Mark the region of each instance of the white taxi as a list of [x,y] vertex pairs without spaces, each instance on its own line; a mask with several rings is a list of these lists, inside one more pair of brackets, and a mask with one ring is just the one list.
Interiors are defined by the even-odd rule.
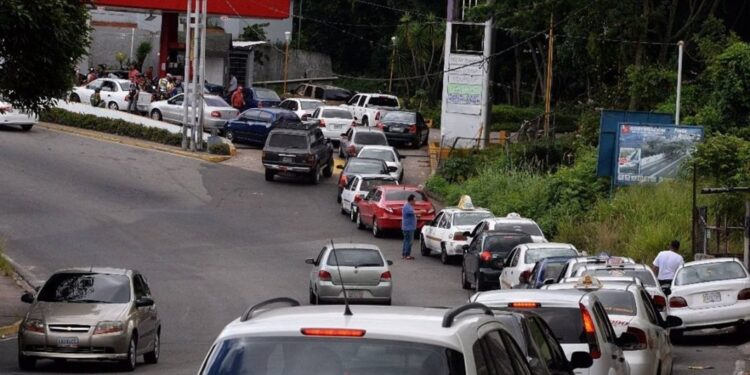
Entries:
[[673,350],[668,331],[670,327],[678,326],[683,323],[678,317],[668,316],[664,321],[657,311],[648,293],[642,286],[642,282],[634,277],[626,281],[604,281],[605,278],[597,278],[587,274],[576,283],[565,283],[546,286],[547,290],[559,290],[578,289],[588,291],[597,296],[606,311],[615,331],[618,336],[625,332],[632,334],[638,340],[630,345],[623,346],[625,358],[629,365],[631,375],[671,374],[673,362]]
[[578,251],[573,245],[564,243],[546,243],[529,243],[516,246],[507,256],[499,279],[500,285],[500,289],[511,289],[521,284],[525,284],[527,281],[535,264],[539,261],[546,258],[563,256],[574,257],[579,255]]
[[363,174],[361,175],[355,175],[348,179],[346,186],[343,189],[340,196],[341,200],[341,213],[345,215],[349,215],[352,222],[356,220],[357,201],[363,199],[371,189],[381,185],[391,184],[398,185],[398,180],[389,175],[373,174]]
[[637,340],[632,334],[626,333],[618,338],[604,308],[598,297],[583,290],[571,289],[566,290],[519,289],[515,290],[498,290],[476,293],[470,298],[470,302],[477,302],[491,307],[512,310],[526,310],[534,312],[543,318],[557,337],[568,359],[573,358],[575,352],[588,351],[594,361],[591,367],[575,369],[573,373],[583,375],[628,375],[630,370],[621,346],[633,345]]
[[539,243],[547,241],[540,227],[534,220],[527,218],[523,218],[520,214],[512,212],[503,217],[495,217],[484,219],[475,225],[471,231],[465,232],[465,236],[473,238],[485,231],[498,231],[514,233],[524,233],[531,236],[532,242]]
[[[599,264],[606,265],[611,257],[609,255],[603,254],[602,255],[592,256],[583,256],[570,259],[567,262],[563,267],[558,278],[557,282],[563,282],[567,279],[575,276],[579,268],[591,264]],[[621,264],[635,264],[636,262],[632,258],[624,257],[616,257],[621,259]]]
[[463,246],[468,244],[465,232],[472,229],[476,224],[484,219],[493,217],[492,212],[486,209],[475,207],[468,196],[463,196],[456,207],[447,207],[440,211],[433,221],[425,225],[421,231],[420,240],[420,250],[422,256],[430,256],[434,254],[439,254],[442,263],[447,264],[453,259],[463,255]]

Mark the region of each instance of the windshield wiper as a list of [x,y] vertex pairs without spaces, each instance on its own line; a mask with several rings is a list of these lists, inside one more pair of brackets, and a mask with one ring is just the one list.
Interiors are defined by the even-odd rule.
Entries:
[[110,303],[106,301],[105,301],[90,299],[81,299],[77,300],[70,300],[66,302],[73,303]]

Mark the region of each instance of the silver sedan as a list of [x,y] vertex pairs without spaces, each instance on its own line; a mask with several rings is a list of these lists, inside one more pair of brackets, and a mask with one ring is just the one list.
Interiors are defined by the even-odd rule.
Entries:
[[393,261],[386,260],[377,246],[366,244],[349,244],[329,245],[324,247],[316,258],[307,259],[306,263],[313,265],[310,275],[309,287],[310,303],[315,304],[326,302],[344,302],[344,291],[349,301],[355,303],[369,302],[391,305],[392,279],[389,267]]
[[[226,121],[233,119],[239,114],[238,110],[232,107],[227,103],[221,97],[213,95],[204,95],[204,129],[221,129]],[[167,100],[152,102],[149,108],[149,116],[153,119],[159,121],[164,121],[177,124],[181,124],[183,120],[183,113],[184,94],[179,94]],[[193,109],[189,109],[191,113]]]

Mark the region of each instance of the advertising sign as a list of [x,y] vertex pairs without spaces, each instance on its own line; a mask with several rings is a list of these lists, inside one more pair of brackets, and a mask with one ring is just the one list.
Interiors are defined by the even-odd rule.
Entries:
[[689,158],[696,146],[703,138],[703,128],[699,126],[681,126],[658,124],[640,124],[620,123],[618,128],[617,163],[617,167],[615,183],[621,185],[643,183],[653,183],[676,177],[683,162]]
[[446,74],[447,82],[445,103],[447,112],[477,115],[481,113],[482,93],[482,82],[484,75],[483,55],[457,54],[451,54],[449,58],[448,69],[449,70]]

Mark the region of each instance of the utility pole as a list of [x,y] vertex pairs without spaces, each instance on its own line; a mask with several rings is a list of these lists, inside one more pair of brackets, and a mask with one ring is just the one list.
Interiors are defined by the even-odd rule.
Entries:
[[288,68],[288,64],[289,46],[291,39],[291,32],[286,30],[285,35],[285,53],[284,72],[284,76],[283,93],[287,93]]
[[190,46],[191,34],[192,4],[193,0],[187,0],[187,4],[185,28],[185,54],[184,59],[183,90],[183,113],[182,122],[183,126],[182,131],[182,149],[186,151],[189,146],[188,129],[190,121],[189,110],[188,106],[189,100],[189,86],[188,82],[189,78],[191,62],[192,62]]
[[545,107],[544,130],[544,134],[545,138],[549,137],[550,127],[551,101],[551,92],[553,73],[552,65],[553,65],[554,29],[553,15],[551,13],[550,18],[550,24],[548,46],[547,65],[545,95]]
[[197,148],[197,112],[196,102],[198,98],[198,86],[197,82],[198,78],[198,68],[196,61],[199,56],[200,25],[201,19],[201,0],[196,0],[195,6],[194,33],[192,41],[193,46],[192,49],[192,81],[190,85],[191,89],[191,94],[189,98],[190,102],[189,104],[192,108],[192,113],[190,113],[190,120],[191,142],[190,148],[194,153]]
[[392,54],[391,58],[390,75],[388,89],[388,93],[392,93],[392,83],[394,72],[395,58],[396,48],[396,44],[397,40],[396,36],[392,36],[391,38],[392,44]]
[[303,19],[302,14],[303,0],[299,0],[299,9],[298,26],[297,47],[297,49],[300,49],[301,35],[302,23]]
[[676,99],[675,122],[676,126],[680,124],[681,85],[682,70],[683,62],[683,58],[684,42],[679,40],[678,45],[678,71],[677,78]]
[[206,36],[207,30],[207,6],[208,0],[202,0],[202,7],[200,29],[201,32],[198,74],[199,78],[198,83],[199,89],[196,94],[196,106],[198,106],[197,134],[196,141],[198,150],[203,150],[204,111],[205,73]]

